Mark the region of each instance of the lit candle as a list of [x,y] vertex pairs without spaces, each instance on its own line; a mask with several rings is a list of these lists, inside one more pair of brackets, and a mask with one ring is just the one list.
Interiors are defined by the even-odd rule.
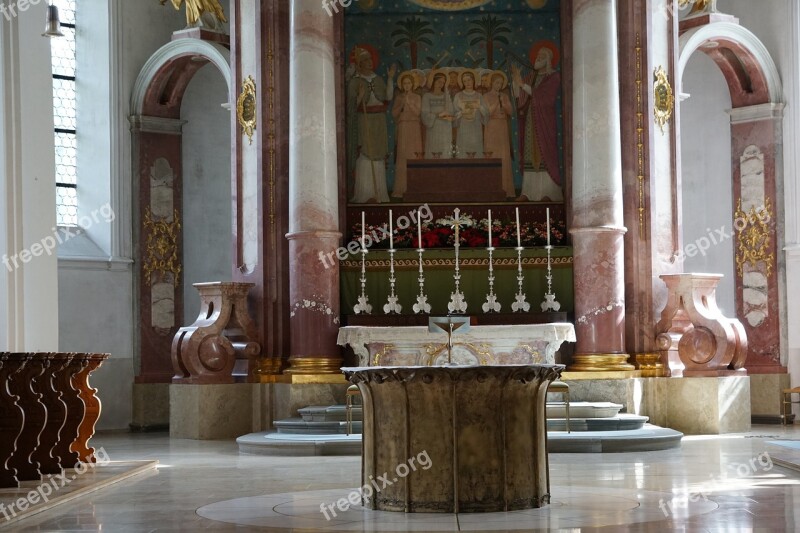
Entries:
[[361,215],[362,229],[362,238],[361,243],[363,249],[365,242],[365,214],[363,210]]
[[421,234],[422,236],[422,227],[421,229],[422,223],[421,217],[419,214],[419,210],[417,214],[418,222],[418,248],[421,249],[423,248]]
[[390,249],[393,249],[393,213],[391,209],[389,211],[389,231]]
[[550,223],[549,206],[546,210],[547,224],[547,246],[550,246]]
[[517,206],[516,211],[516,225],[517,235],[518,247],[521,247],[521,240],[520,227],[519,210]]
[[491,209],[489,209],[488,212],[488,246],[492,248],[492,220]]

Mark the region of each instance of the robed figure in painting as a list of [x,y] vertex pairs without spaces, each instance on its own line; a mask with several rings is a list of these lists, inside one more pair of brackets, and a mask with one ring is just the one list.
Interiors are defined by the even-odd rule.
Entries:
[[506,196],[511,198],[515,197],[511,151],[511,145],[509,121],[514,111],[509,97],[504,90],[508,84],[506,75],[501,71],[495,71],[489,78],[490,87],[483,97],[487,107],[488,119],[484,134],[484,153],[491,153],[492,158],[502,158],[502,186]]
[[454,124],[457,129],[457,138],[458,158],[472,157],[483,152],[483,126],[487,119],[488,113],[481,93],[476,90],[476,77],[473,71],[465,71],[460,75],[460,80],[463,90],[456,94],[453,101],[453,105],[456,111]]
[[512,89],[517,101],[519,132],[520,161],[523,178],[520,200],[544,201],[563,201],[559,163],[560,158],[557,137],[558,128],[556,102],[561,89],[561,75],[554,67],[558,51],[557,47],[552,42],[544,41],[534,45],[531,52],[534,59],[534,70],[523,79],[518,68],[512,65]]
[[386,163],[388,152],[387,112],[389,103],[393,97],[393,82],[396,66],[392,65],[389,69],[389,82],[387,83],[373,71],[375,61],[371,52],[363,47],[356,47],[353,54],[353,60],[356,66],[356,74],[349,80],[347,88],[348,136],[348,168],[354,169],[354,186],[351,201],[355,203],[380,202],[389,202],[386,175]]
[[407,188],[407,160],[420,157],[422,152],[421,125],[421,116],[422,98],[413,91],[419,87],[419,81],[413,73],[405,72],[398,78],[398,86],[402,92],[395,97],[392,109],[392,113],[396,126],[396,154],[395,177],[392,196],[402,198]]
[[425,158],[450,158],[452,153],[452,124],[454,117],[454,110],[450,95],[445,86],[447,81],[445,74],[439,71],[433,71],[430,77],[430,92],[425,93],[422,98],[422,122],[426,128],[425,153]]

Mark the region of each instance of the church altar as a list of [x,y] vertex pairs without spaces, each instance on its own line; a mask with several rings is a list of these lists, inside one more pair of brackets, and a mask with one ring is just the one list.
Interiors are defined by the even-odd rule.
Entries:
[[[555,364],[555,354],[563,343],[576,341],[574,326],[569,323],[486,326],[472,326],[468,333],[453,335],[453,362],[463,365]],[[447,337],[444,333],[438,334],[430,333],[427,327],[372,327],[348,326],[340,328],[337,343],[342,346],[350,346],[359,358],[359,366],[424,366],[441,365],[447,362]]]
[[[432,314],[446,314],[453,286],[454,253],[452,249],[429,249],[424,251],[425,288]],[[480,315],[488,290],[488,253],[483,249],[461,248],[460,253],[460,288],[468,302],[467,315]],[[523,250],[523,289],[533,312],[538,312],[546,290],[547,254],[543,246]],[[370,250],[366,257],[366,292],[375,314],[381,314],[390,292],[388,277],[389,265],[389,252],[385,250]],[[494,291],[502,305],[501,313],[509,313],[517,290],[517,254],[512,248],[497,248],[494,252]],[[419,292],[418,275],[418,255],[414,249],[398,249],[395,253],[396,292],[404,313],[414,313],[411,309]],[[573,268],[571,247],[553,247],[552,254],[553,291],[561,305],[560,312],[573,312]],[[351,314],[360,294],[360,254],[353,254],[340,263],[341,303],[343,314]]]
[[412,159],[407,161],[408,189],[403,198],[405,202],[496,202],[507,200],[502,185],[502,160],[498,158],[461,159],[455,158],[449,159]]

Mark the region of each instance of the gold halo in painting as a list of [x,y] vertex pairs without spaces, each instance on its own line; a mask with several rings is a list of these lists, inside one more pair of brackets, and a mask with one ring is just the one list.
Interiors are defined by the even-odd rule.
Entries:
[[373,9],[377,6],[377,0],[360,0],[358,4],[359,8],[365,11],[369,11]]
[[473,77],[474,84],[473,88],[477,89],[480,85],[481,79],[476,70],[467,68],[463,68],[459,74],[458,79],[460,89],[464,89],[464,75],[469,74]]
[[447,72],[443,69],[436,69],[431,71],[428,75],[427,86],[432,90],[435,77],[440,74],[444,77],[445,81],[445,91],[447,87],[448,77]]
[[469,9],[485,5],[491,2],[491,0],[411,0],[411,2],[420,6],[431,9],[446,11],[457,11]]
[[420,85],[420,81],[419,77],[417,73],[413,71],[404,71],[398,76],[397,81],[397,86],[402,92],[403,88],[403,82],[405,78],[410,78],[412,81],[412,91],[417,89]]
[[503,83],[500,89],[501,90],[505,89],[508,85],[508,77],[503,71],[499,70],[490,71],[489,86],[486,88],[491,90],[492,80],[497,76],[501,76]]

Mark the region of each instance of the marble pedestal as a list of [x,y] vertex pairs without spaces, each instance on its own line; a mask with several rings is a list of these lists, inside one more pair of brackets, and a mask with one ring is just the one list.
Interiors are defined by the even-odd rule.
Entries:
[[[363,399],[362,497],[364,507],[375,510],[409,512],[500,512],[542,507],[550,502],[545,408],[547,388],[561,374],[562,365],[500,365],[495,366],[377,367],[342,368],[345,375],[360,388]],[[372,490],[372,481],[387,478],[390,483],[382,483],[379,490]]]
[[132,420],[130,427],[132,431],[162,431],[169,428],[170,418],[170,383],[133,383],[132,388]]
[[752,418],[754,423],[781,423],[781,415],[782,417],[781,405],[783,397],[782,390],[790,388],[790,375],[787,373],[775,373],[773,374],[750,374],[751,400],[751,404]]
[[625,412],[649,417],[652,424],[677,430],[686,434],[718,434],[747,431],[751,428],[751,397],[749,376],[725,376],[719,377],[665,378],[636,378],[620,380],[564,380],[570,385],[570,400],[576,402],[584,401],[593,402],[604,401],[622,404]]
[[170,405],[170,437],[202,440],[223,439],[231,439],[250,432],[253,428],[253,400],[258,384],[209,384],[205,385],[183,384],[172,384],[169,389]]

